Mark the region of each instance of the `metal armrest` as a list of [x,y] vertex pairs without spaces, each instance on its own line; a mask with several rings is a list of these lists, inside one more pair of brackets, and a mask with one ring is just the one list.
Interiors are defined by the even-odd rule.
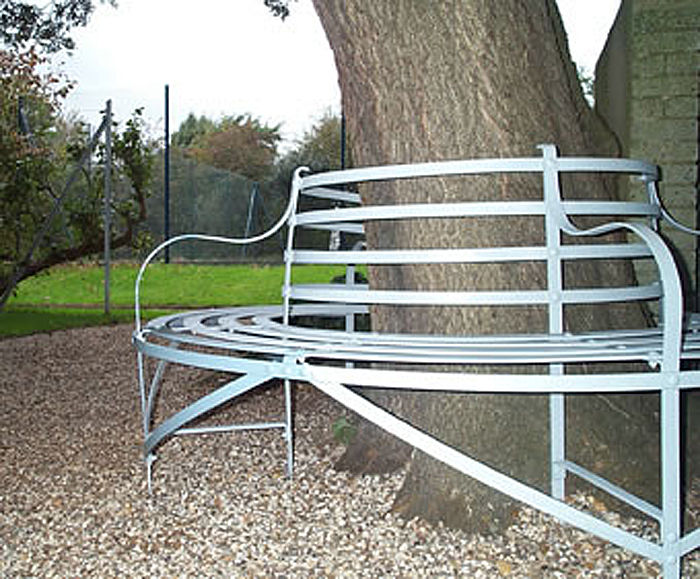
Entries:
[[622,230],[630,231],[638,236],[647,246],[651,252],[658,269],[664,295],[662,302],[663,337],[663,353],[662,368],[671,371],[678,368],[683,328],[683,317],[682,288],[676,264],[671,252],[661,236],[647,225],[636,222],[612,222],[586,229],[577,228],[562,212],[562,218],[561,230],[569,235],[581,237],[590,237],[602,235]]
[[[170,246],[183,241],[196,240],[237,245],[244,245],[256,243],[265,240],[279,231],[295,212],[298,195],[298,187],[293,187],[285,210],[276,223],[267,230],[255,236],[247,238],[233,238],[203,234],[183,234],[164,241],[151,251],[142,264],[137,275],[135,283],[135,332],[140,332],[142,326],[140,312],[140,287],[143,276],[147,267],[160,252]],[[303,172],[308,171],[307,167],[300,167],[294,173],[294,183],[298,183]]]

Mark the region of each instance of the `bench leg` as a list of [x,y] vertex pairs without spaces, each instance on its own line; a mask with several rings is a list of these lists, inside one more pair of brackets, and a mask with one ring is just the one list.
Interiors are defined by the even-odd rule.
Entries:
[[286,473],[288,478],[292,478],[294,467],[294,454],[293,419],[292,396],[292,387],[290,379],[284,379],[284,386],[285,410],[285,428],[284,433],[287,446],[287,466]]
[[149,454],[145,459],[146,472],[147,478],[147,483],[148,495],[152,497],[153,493],[152,474],[153,468],[152,466],[157,458],[155,454]]
[[565,480],[566,476],[565,457],[565,398],[563,394],[551,394],[549,402],[550,404],[550,467],[551,495],[558,500],[564,500],[565,496]]
[[662,566],[664,579],[679,579],[681,572],[681,553],[679,543],[681,536],[681,496],[680,417],[680,394],[676,383],[663,389],[660,396],[661,432],[662,517],[660,535],[663,548],[663,557]]

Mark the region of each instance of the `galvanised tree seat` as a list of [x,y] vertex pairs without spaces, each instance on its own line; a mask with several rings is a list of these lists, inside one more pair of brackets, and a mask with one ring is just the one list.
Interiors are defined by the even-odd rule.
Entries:
[[[618,159],[561,158],[553,145],[543,145],[541,157],[460,161],[364,168],[310,175],[303,170],[296,171],[286,212],[273,229],[249,241],[188,234],[161,244],[144,262],[136,283],[137,324],[133,337],[138,356],[145,457],[150,488],[155,450],[174,435],[249,429],[280,428],[286,441],[288,474],[293,468],[291,381],[305,381],[395,436],[459,471],[548,514],[660,563],[666,578],[679,577],[681,557],[700,546],[700,529],[683,534],[681,511],[680,393],[700,385],[700,372],[683,369],[682,361],[700,358],[700,323],[684,316],[682,287],[672,253],[655,229],[659,220],[671,220],[659,203],[656,191],[658,168],[643,162]],[[537,393],[549,395],[551,494],[546,494],[455,449],[374,404],[352,388],[357,387],[471,393]],[[190,239],[246,244],[274,234],[284,223],[289,227],[282,305],[228,308],[178,313],[141,324],[139,310],[139,286],[147,265],[166,245]],[[657,392],[660,398],[661,504],[650,504],[565,457],[565,395],[576,393],[636,393]],[[543,223],[543,243],[521,247],[453,247],[441,249],[364,249],[360,240],[367,223],[393,220],[506,218],[533,215]],[[398,307],[539,307],[547,310],[548,332],[458,336],[414,333],[396,334],[356,329],[373,306]],[[546,287],[531,289],[376,289],[355,281],[355,266],[440,263],[497,264],[538,261],[546,271]],[[356,187],[369,183],[439,178],[462,179],[466,188],[477,175],[534,175],[542,184],[542,197],[534,200],[388,204],[362,207]],[[564,503],[564,479],[570,474],[580,477],[659,522],[659,542],[647,540]],[[154,426],[152,417],[165,366],[171,363],[231,373],[232,380]],[[191,425],[197,418],[248,391],[275,379],[282,380],[283,407],[279,421],[208,427]],[[661,322],[650,327],[571,333],[565,324],[569,305],[650,301]],[[563,265],[576,267],[580,261],[632,259],[656,264],[652,282],[620,287],[567,287]],[[649,193],[646,202],[596,201],[562,196],[560,185],[566,174],[601,173],[632,177]],[[293,282],[296,267],[310,264],[342,264],[347,268],[344,282],[325,285],[300,285]],[[305,230],[342,233],[356,242],[351,249],[322,250],[303,245]],[[606,364],[615,368],[586,374],[569,371],[584,364]],[[581,230],[571,220],[593,215],[598,225]],[[464,367],[501,367],[499,373],[473,373]],[[502,370],[532,364],[534,374]],[[302,200],[313,199],[316,206],[302,210]],[[150,372],[144,358],[154,358],[158,362]],[[585,244],[570,242],[576,238],[587,238]],[[607,234],[624,232],[612,241]]]

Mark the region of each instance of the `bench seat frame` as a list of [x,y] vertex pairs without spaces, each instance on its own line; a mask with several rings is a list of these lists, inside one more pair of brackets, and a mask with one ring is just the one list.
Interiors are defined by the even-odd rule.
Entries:
[[[147,477],[150,490],[156,448],[172,436],[252,429],[281,429],[286,441],[288,475],[293,473],[292,381],[306,381],[355,412],[418,449],[493,488],[561,520],[660,563],[665,578],[680,578],[682,557],[700,546],[700,529],[682,533],[681,390],[700,386],[700,373],[682,363],[700,358],[700,322],[683,312],[683,295],[677,267],[666,243],[655,230],[660,219],[676,224],[661,206],[656,192],[657,168],[644,162],[616,159],[560,158],[554,145],[542,145],[540,158],[478,160],[367,168],[313,175],[296,172],[287,209],[278,223],[266,233],[251,239],[232,239],[201,235],[183,235],[160,244],[143,263],[136,282],[136,327],[133,338],[137,351]],[[366,399],[353,388],[357,387],[500,393],[537,393],[550,395],[550,495],[508,476],[449,446]],[[254,242],[274,234],[285,224],[289,227],[282,305],[214,309],[173,314],[141,324],[139,287],[148,264],[167,246],[194,238],[235,244]],[[660,393],[661,504],[649,503],[565,457],[565,395],[573,393]],[[294,239],[298,227],[360,233],[364,220],[509,215],[543,215],[547,240],[543,247],[373,251],[296,249]],[[382,180],[517,172],[541,173],[544,193],[542,201],[394,205],[298,211],[300,194],[357,205],[360,195],[346,189],[348,184]],[[469,336],[404,335],[354,331],[355,316],[368,313],[370,304],[398,304],[410,305],[499,305],[538,304],[549,308],[549,332],[544,334]],[[378,263],[472,262],[515,261],[528,259],[547,262],[547,289],[513,292],[435,292],[379,291],[355,282],[355,264]],[[629,300],[658,300],[661,323],[651,328],[569,334],[564,331],[564,305]],[[659,280],[632,288],[570,290],[564,287],[561,265],[565,259],[645,258],[655,261]],[[652,542],[566,504],[564,483],[568,474],[580,477],[659,522],[659,539]],[[154,426],[153,415],[165,367],[171,363],[231,373],[235,378]],[[635,175],[645,184],[650,198],[647,203],[562,200],[559,175],[568,172],[602,172]],[[281,419],[258,423],[200,427],[188,425],[222,404],[274,379],[283,381],[283,408]],[[312,263],[343,263],[347,268],[345,284],[306,286],[292,285],[292,267]],[[644,362],[649,370],[593,374],[566,374],[566,364]],[[615,231],[626,231],[634,240],[627,243],[569,247],[561,243],[563,235],[591,238]],[[345,321],[345,330],[302,327],[294,323],[298,317],[334,317]],[[578,215],[612,215],[621,217],[585,231],[577,228],[569,218]],[[503,373],[475,374],[458,370],[462,364],[500,365]],[[510,365],[544,365],[542,373],[520,374],[508,371]],[[373,363],[401,363],[401,369],[376,368]],[[147,371],[146,357],[157,361],[154,371]],[[443,373],[429,368],[437,363],[448,367]]]

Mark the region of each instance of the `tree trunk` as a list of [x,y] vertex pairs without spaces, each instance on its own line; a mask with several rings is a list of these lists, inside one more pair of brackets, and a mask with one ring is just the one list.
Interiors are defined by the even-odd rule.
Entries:
[[[464,158],[537,156],[536,144],[556,143],[564,155],[612,153],[612,140],[601,146],[603,131],[583,98],[554,0],[456,0],[444,3],[421,0],[313,0],[335,56],[355,162],[357,166]],[[497,468],[544,490],[549,487],[547,401],[544,396],[370,393],[401,416]],[[567,406],[570,416],[568,455],[653,501],[657,498],[658,470],[654,396],[636,397],[569,396]],[[508,524],[515,505],[501,495],[416,452],[394,508],[408,517],[416,516],[482,532],[499,530]],[[372,311],[372,328],[383,331],[462,334],[546,330],[545,311],[534,307],[514,313],[504,308],[416,308],[399,312],[383,306]],[[547,278],[540,264],[471,265],[388,266],[369,268],[370,284],[376,288],[506,289],[514,287],[543,288]],[[509,245],[516,231],[521,245],[542,243],[542,221],[523,217],[519,223],[499,228],[498,220],[471,224],[426,221],[416,224],[367,228],[368,244],[374,248],[451,246]],[[405,202],[414,198],[429,202],[508,199],[510,192],[541,199],[541,181],[530,176],[511,176],[476,180],[472,191],[459,190],[439,178],[414,190],[405,182],[399,190],[391,184],[376,184],[361,191],[365,204]],[[358,472],[396,466],[408,457],[407,448],[388,443],[373,430],[361,432],[339,464]],[[584,285],[593,278],[624,280],[632,275],[628,264],[618,267],[590,265],[566,276],[570,283]],[[645,325],[642,309],[625,305],[604,315],[626,327]],[[601,313],[588,307],[569,314],[569,330],[594,329]],[[599,177],[566,185],[585,186],[587,194],[610,199],[611,186]],[[629,457],[631,448],[640,449],[638,457]]]

